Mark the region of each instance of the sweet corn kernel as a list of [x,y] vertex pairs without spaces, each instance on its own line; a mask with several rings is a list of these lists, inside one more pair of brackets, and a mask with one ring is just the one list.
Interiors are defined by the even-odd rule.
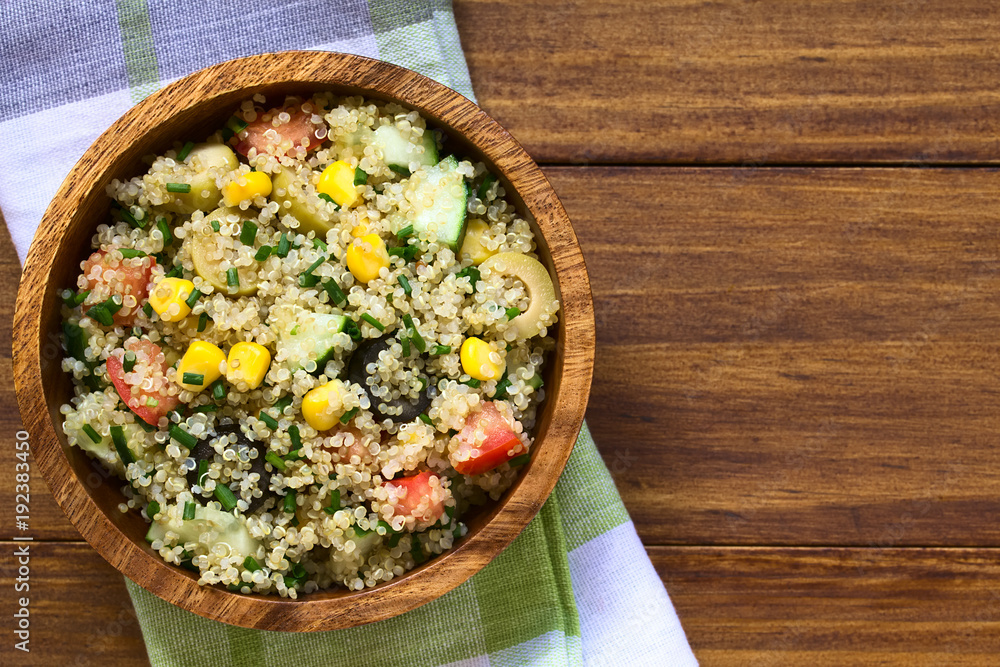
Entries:
[[[226,357],[222,350],[214,344],[203,341],[194,341],[189,346],[177,367],[176,374],[176,381],[182,388],[195,392],[199,392],[217,380],[222,374],[221,366],[226,362]],[[201,384],[191,384],[183,382],[185,374],[201,375],[203,379]]]
[[350,207],[358,198],[357,190],[354,184],[355,168],[343,160],[338,160],[325,168],[320,177],[317,187],[318,192],[329,196],[342,208]]
[[149,296],[149,303],[163,322],[174,322],[182,320],[190,313],[191,309],[185,301],[195,288],[193,282],[182,278],[166,277],[157,282]]
[[318,431],[324,431],[334,428],[345,411],[342,402],[346,389],[343,382],[336,379],[311,390],[303,397],[302,406],[302,413],[307,423]]
[[380,269],[389,267],[389,256],[385,244],[377,234],[368,234],[353,242],[346,251],[346,258],[348,269],[360,283],[366,283],[378,277]]
[[479,219],[474,219],[468,222],[465,238],[458,257],[468,256],[475,265],[479,265],[487,259],[498,252],[495,250],[490,250],[483,244],[489,231],[489,226],[483,221]]
[[263,346],[253,342],[239,342],[232,346],[228,356],[226,377],[229,382],[235,384],[240,381],[246,382],[250,389],[255,389],[262,383],[270,365],[271,357],[269,351]]
[[460,357],[463,369],[470,376],[481,381],[497,380],[502,376],[505,366],[494,362],[490,358],[493,351],[489,344],[479,338],[471,337],[465,340],[461,346]]
[[240,202],[260,196],[267,197],[272,193],[272,183],[268,174],[261,172],[250,172],[240,176],[237,180],[226,184],[223,188],[223,201],[226,206],[237,206]]

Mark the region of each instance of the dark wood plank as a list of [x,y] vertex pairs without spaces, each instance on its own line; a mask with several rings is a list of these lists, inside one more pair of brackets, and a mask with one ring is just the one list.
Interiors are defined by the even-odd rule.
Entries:
[[677,0],[650,2],[592,0],[568,3],[479,0],[457,0],[453,6],[479,103],[514,133],[537,160],[578,163],[619,162],[734,163],[900,161],[996,161],[1000,155],[1000,98],[996,93],[1000,63],[1000,12],[995,5],[974,0],[918,0],[901,4],[830,0],[783,3]]
[[140,629],[122,576],[85,543],[37,542],[29,544],[30,558],[29,591],[14,594],[13,590],[18,566],[11,554],[24,543],[0,542],[3,554],[0,564],[0,579],[5,591],[5,615],[15,613],[15,595],[29,597],[30,624],[30,654],[14,649],[12,624],[8,623],[7,637],[0,647],[0,664],[17,665],[149,665]]
[[993,170],[554,168],[546,170],[575,222],[592,279],[597,315],[598,356],[587,421],[646,544],[935,545],[1000,545],[1000,450],[996,446],[1000,425],[997,333],[1000,329],[1000,227],[1000,173]]
[[697,658],[705,665],[920,665],[994,665],[1000,648],[1000,593],[996,584],[1000,571],[997,551],[960,549],[820,549],[653,547],[648,551],[670,594]]
[[[25,533],[17,530],[15,522],[15,492],[17,483],[15,464],[21,462],[16,458],[15,435],[22,427],[12,381],[0,382],[0,435],[5,446],[0,447],[0,470],[5,471],[0,477],[0,497],[6,501],[0,504],[0,539],[9,539],[16,534],[29,534],[36,539],[80,539],[79,534],[68,521],[52,497],[45,482],[30,460],[29,532]],[[0,283],[6,287],[0,291],[0,377],[9,378],[13,377],[11,334],[14,306],[21,271],[19,261],[0,212]]]

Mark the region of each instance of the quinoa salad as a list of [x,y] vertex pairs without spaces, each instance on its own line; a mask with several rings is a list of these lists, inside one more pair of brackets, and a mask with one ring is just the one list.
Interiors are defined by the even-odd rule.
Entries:
[[121,513],[138,512],[150,524],[146,539],[166,562],[195,571],[201,584],[288,597],[336,586],[358,591],[393,579],[456,545],[467,531],[463,518],[472,508],[498,500],[530,459],[537,410],[545,394],[542,369],[559,309],[552,278],[539,259],[532,230],[485,165],[451,153],[447,139],[416,112],[392,103],[318,93],[310,97],[249,98],[209,137],[180,137],[164,155],[146,157],[147,172],[109,184],[110,217],[97,227],[76,284],[61,292],[65,357],[61,366],[74,377],[75,397],[60,408],[67,440],[123,479]]

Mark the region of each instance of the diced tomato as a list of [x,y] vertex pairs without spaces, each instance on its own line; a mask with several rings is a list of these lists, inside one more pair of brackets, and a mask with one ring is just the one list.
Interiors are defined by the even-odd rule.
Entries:
[[[359,430],[352,426],[324,432],[322,435],[329,437],[334,436],[328,440],[326,438],[320,446],[333,455],[336,462],[350,463],[353,456],[357,456],[363,464],[371,462],[372,458],[368,447],[364,443],[364,434]],[[348,444],[347,434],[353,436]],[[336,437],[341,435],[345,437]]]
[[[151,425],[156,426],[160,418],[172,410],[179,402],[177,396],[168,394],[169,383],[164,375],[169,367],[162,355],[159,346],[146,339],[126,341],[125,349],[134,353],[139,357],[148,361],[137,360],[131,373],[125,373],[123,365],[124,352],[117,350],[109,356],[106,362],[108,375],[122,400],[141,419]],[[140,386],[148,377],[150,381],[147,388]],[[138,373],[138,378],[125,378]],[[133,387],[138,387],[138,391],[133,394]]]
[[465,475],[476,475],[484,473],[504,463],[523,451],[525,447],[513,429],[492,402],[485,402],[480,412],[470,415],[463,430],[458,434],[460,445],[451,456],[451,462],[456,471]]
[[384,482],[383,486],[390,489],[390,500],[394,510],[394,516],[401,515],[414,518],[418,528],[428,526],[438,521],[444,512],[444,502],[448,493],[440,486],[440,478],[428,470],[412,476],[400,478]]
[[[256,149],[256,155],[268,153],[280,156],[304,145],[307,151],[317,149],[325,139],[326,125],[321,121],[316,123],[311,119],[316,114],[316,110],[304,111],[300,102],[280,108],[274,108],[258,116],[240,135],[241,139],[234,149],[246,158],[251,148]],[[274,120],[283,112],[289,114],[289,120],[275,127]],[[315,136],[318,130],[322,138]]]
[[132,258],[120,260],[112,259],[111,252],[102,250],[94,253],[82,265],[83,272],[80,281],[80,288],[92,291],[85,303],[84,311],[91,305],[104,301],[115,294],[122,298],[122,308],[112,317],[116,325],[129,326],[133,323],[134,317],[147,299],[152,270],[156,263],[153,257]]

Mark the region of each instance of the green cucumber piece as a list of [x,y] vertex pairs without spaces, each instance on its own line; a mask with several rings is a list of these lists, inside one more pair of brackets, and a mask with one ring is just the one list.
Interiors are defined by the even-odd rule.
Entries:
[[326,362],[334,355],[334,334],[343,332],[349,318],[340,314],[321,314],[302,309],[297,312],[294,323],[290,329],[279,333],[277,347],[286,350],[285,358],[291,370],[302,369],[310,358],[315,359],[317,366],[315,372],[322,372]]
[[399,172],[408,173],[411,162],[415,161],[424,166],[432,166],[438,162],[438,153],[433,131],[426,129],[421,137],[419,144],[414,143],[393,125],[383,125],[376,129],[373,134],[372,145],[381,149],[384,162],[395,171]]
[[[232,553],[243,557],[256,554],[260,543],[252,538],[244,523],[234,515],[209,507],[199,505],[195,511],[195,518],[187,521],[163,518],[153,521],[146,535],[146,540],[150,543],[158,539],[163,540],[168,529],[178,534],[178,545],[190,542],[199,542],[201,536],[206,533],[212,533],[215,537],[206,545],[209,549],[216,544],[225,543],[230,547]],[[161,517],[166,517],[167,513],[164,507],[161,511]]]
[[[418,237],[426,242],[433,235],[441,245],[446,245],[457,253],[464,239],[467,226],[467,207],[470,190],[462,174],[457,171],[458,163],[454,156],[449,156],[436,165],[422,170],[409,178],[414,184],[411,191],[406,194],[416,214],[411,222]],[[431,204],[425,205],[428,200]]]

